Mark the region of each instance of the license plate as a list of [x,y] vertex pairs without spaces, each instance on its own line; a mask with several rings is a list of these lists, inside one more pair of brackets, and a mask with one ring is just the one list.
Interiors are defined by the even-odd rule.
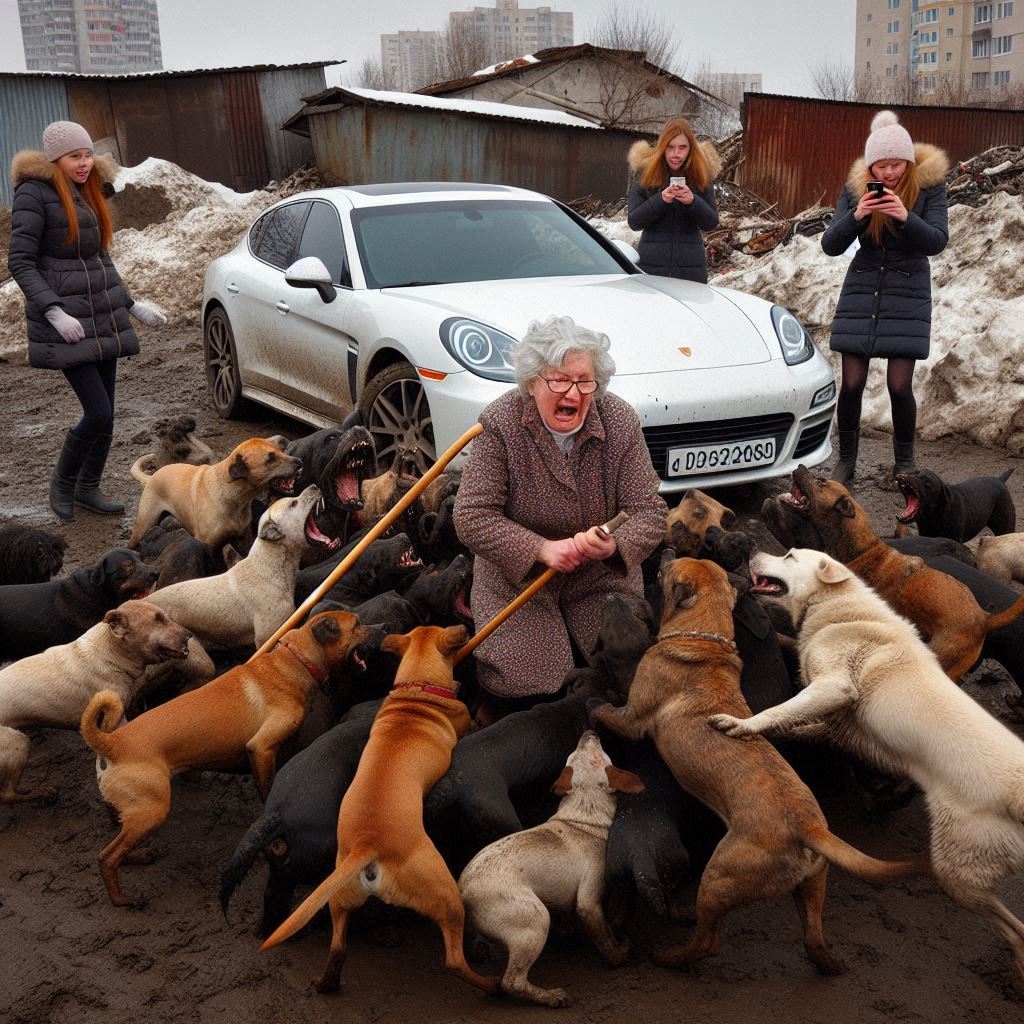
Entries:
[[667,454],[667,476],[673,477],[726,471],[773,464],[776,458],[776,442],[774,437],[766,437],[725,444],[709,445],[670,449]]

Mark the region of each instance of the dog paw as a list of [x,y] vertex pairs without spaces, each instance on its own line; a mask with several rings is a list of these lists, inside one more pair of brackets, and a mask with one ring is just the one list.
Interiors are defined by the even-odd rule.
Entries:
[[563,989],[557,989],[542,990],[538,998],[538,1002],[553,1008],[564,1008],[570,1006],[572,1001],[570,995]]
[[708,722],[711,727],[733,738],[748,738],[753,735],[743,721],[728,715],[721,714],[708,717]]

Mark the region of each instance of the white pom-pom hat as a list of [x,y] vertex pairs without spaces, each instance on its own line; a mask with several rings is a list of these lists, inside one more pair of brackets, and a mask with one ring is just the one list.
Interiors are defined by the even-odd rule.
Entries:
[[864,160],[868,168],[880,160],[904,160],[911,164],[916,163],[914,146],[908,131],[900,124],[897,114],[890,110],[883,110],[876,115],[871,122],[870,133],[865,146]]

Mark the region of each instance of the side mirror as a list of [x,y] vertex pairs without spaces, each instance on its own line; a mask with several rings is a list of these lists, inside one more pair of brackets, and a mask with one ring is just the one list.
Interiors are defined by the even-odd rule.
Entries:
[[337,294],[329,272],[320,258],[313,256],[300,258],[285,271],[285,280],[287,284],[299,288],[315,288],[324,302],[331,303]]
[[640,257],[637,251],[633,246],[621,239],[613,239],[612,244],[621,252],[635,264],[638,263]]

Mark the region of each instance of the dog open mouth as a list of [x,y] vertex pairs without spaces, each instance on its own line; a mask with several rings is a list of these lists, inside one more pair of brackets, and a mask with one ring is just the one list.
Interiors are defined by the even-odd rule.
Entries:
[[784,581],[778,578],[764,575],[759,575],[751,570],[751,578],[753,582],[749,593],[758,594],[762,594],[768,596],[780,596],[788,593],[788,588]]
[[270,483],[270,488],[271,492],[280,496],[290,496],[294,495],[298,477],[296,473],[290,476],[282,478],[274,478]]
[[910,480],[905,476],[901,474],[896,476],[896,481],[906,503],[905,508],[896,515],[897,521],[904,525],[915,521],[921,509],[921,499]]
[[341,543],[341,537],[333,538],[324,533],[320,528],[317,522],[316,515],[324,510],[324,502],[321,497],[310,511],[306,519],[304,528],[307,541],[311,546],[318,547],[330,551],[337,549]]
[[423,568],[423,563],[420,558],[416,555],[413,547],[410,544],[401,554],[397,560],[396,565],[399,570],[406,571],[410,571],[418,570]]
[[810,515],[810,500],[798,486],[794,481],[791,485],[790,491],[779,495],[778,501],[789,509],[801,515],[806,517]]
[[162,660],[186,660],[189,654],[188,643],[187,638],[181,647],[173,647],[162,645],[158,647],[158,652]]
[[474,621],[472,612],[469,603],[469,597],[471,589],[471,575],[459,586],[454,595],[452,605],[453,609],[457,616],[466,621],[470,622]]
[[349,511],[363,509],[364,503],[361,494],[361,484],[376,467],[376,456],[372,441],[368,439],[356,441],[344,457],[335,480],[334,493],[342,508]]

